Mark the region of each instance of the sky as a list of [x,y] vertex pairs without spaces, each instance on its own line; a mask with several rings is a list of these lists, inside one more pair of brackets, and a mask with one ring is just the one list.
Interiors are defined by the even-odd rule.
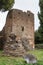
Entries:
[[[15,4],[13,5],[13,9],[20,9],[24,11],[28,11],[27,10],[31,11],[34,15],[34,30],[37,30],[40,25],[39,23],[38,14],[37,16],[39,9],[40,11],[39,6],[39,0],[15,0]],[[7,18],[8,11],[6,12],[0,12],[0,32],[2,30],[5,25],[6,21],[6,16]]]

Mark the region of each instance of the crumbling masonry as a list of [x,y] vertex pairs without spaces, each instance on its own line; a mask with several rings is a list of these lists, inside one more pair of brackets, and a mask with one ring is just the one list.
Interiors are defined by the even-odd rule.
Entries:
[[19,56],[23,54],[27,51],[33,49],[34,49],[34,14],[29,11],[25,12],[22,11],[17,9],[14,9],[10,10],[7,16],[5,27],[4,26],[6,40],[4,47],[4,52],[8,55],[10,55]]

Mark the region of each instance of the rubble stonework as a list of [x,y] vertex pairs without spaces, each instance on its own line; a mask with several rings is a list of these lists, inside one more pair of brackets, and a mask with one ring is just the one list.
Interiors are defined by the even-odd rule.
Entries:
[[4,46],[4,50],[6,54],[11,55],[18,55],[18,56],[23,54],[24,53],[28,50],[30,50],[34,48],[34,14],[29,11],[25,12],[24,12],[21,10],[15,9],[13,9],[9,11],[7,17],[5,26],[5,30],[6,42]]

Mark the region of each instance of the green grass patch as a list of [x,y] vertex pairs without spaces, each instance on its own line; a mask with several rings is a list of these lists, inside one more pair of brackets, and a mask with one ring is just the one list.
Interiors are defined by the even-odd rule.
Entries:
[[[3,56],[0,56],[0,65],[43,65],[43,49],[39,50],[35,50],[27,52],[33,54],[37,57],[38,61],[36,64],[29,64],[25,63],[23,58],[18,57],[14,58],[16,57],[9,57],[5,56],[7,57]],[[0,51],[0,54],[2,54],[2,51]]]
[[34,54],[37,58],[39,60],[43,60],[43,49],[39,49],[37,50],[29,51],[28,53]]

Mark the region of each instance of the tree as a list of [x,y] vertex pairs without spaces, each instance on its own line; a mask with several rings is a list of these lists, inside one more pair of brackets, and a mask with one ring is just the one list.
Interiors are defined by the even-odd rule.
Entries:
[[14,0],[0,0],[0,11],[6,11],[11,9],[14,3]]
[[35,44],[40,44],[41,42],[41,36],[39,32],[38,31],[37,29],[35,32]]
[[43,42],[43,0],[39,0],[40,12],[38,12],[38,16],[40,21],[40,26],[38,30],[39,34],[40,33],[42,44]]

